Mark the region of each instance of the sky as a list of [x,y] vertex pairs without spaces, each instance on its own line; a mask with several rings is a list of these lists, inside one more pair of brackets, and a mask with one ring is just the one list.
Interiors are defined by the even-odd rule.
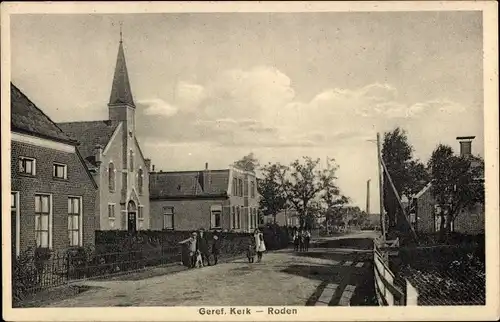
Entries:
[[56,122],[107,119],[109,98],[119,41],[119,23],[123,22],[123,39],[130,81],[136,105],[137,136],[145,155],[151,159],[157,170],[201,170],[207,161],[211,169],[223,168],[252,151],[262,164],[273,162],[289,163],[304,156],[321,158],[323,167],[327,157],[336,159],[338,184],[342,192],[364,210],[366,203],[366,180],[371,179],[371,211],[378,212],[378,203],[376,134],[392,130],[398,126],[406,130],[416,158],[426,162],[438,143],[448,144],[458,152],[457,136],[476,135],[472,148],[474,154],[484,156],[483,112],[482,12],[433,12],[209,13],[130,14],[120,15],[89,14],[11,15],[11,76],[13,83]]

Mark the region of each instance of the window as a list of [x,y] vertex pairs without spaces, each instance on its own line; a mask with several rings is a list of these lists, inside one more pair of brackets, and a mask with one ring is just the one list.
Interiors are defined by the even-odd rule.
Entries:
[[143,193],[143,171],[144,170],[140,169],[138,171],[138,185],[139,195],[142,195]]
[[235,206],[232,206],[231,209],[231,229],[235,229],[236,227],[236,210]]
[[249,182],[246,178],[243,182],[243,196],[248,197],[249,195]]
[[50,234],[51,226],[51,199],[49,195],[35,195],[35,233],[36,243],[37,247],[47,248],[51,248],[51,238]]
[[250,182],[251,188],[251,198],[255,198],[255,182],[253,181]]
[[116,170],[113,163],[111,162],[110,161],[108,168],[108,172],[109,190],[110,192],[114,192],[115,190],[116,179],[115,178],[116,174]]
[[238,191],[237,187],[238,183],[237,178],[233,178],[233,183],[232,192],[234,196],[237,196],[238,195]]
[[81,197],[68,197],[68,223],[69,245],[72,246],[82,246],[82,241],[81,239],[82,235],[82,222],[81,201]]
[[163,229],[172,230],[174,229],[174,208],[172,207],[164,207],[164,212],[163,219],[164,217],[163,224]]
[[129,160],[130,171],[133,172],[134,170],[134,154],[132,150],[130,150],[129,155],[130,162]]
[[67,179],[67,167],[65,164],[55,163],[53,165],[53,177],[63,179]]
[[249,229],[253,228],[253,209],[249,208],[248,209],[248,217],[249,227],[248,227]]
[[12,234],[12,246],[15,250],[13,248],[13,254],[15,253],[18,257],[20,252],[20,226],[19,203],[19,192],[11,192],[11,225],[13,233]]
[[243,195],[243,181],[240,179],[238,179],[238,187],[239,191],[238,195],[242,197]]
[[115,228],[115,204],[108,204],[108,219],[110,228],[113,229]]
[[222,206],[218,205],[215,205],[211,206],[211,227],[212,229],[217,228],[221,228]]
[[144,215],[143,208],[145,208],[141,205],[139,205],[138,208],[138,216],[137,214],[138,220],[139,231],[140,230],[144,229]]
[[19,160],[19,172],[22,173],[30,175],[35,175],[36,173],[36,160],[32,158],[22,157],[20,157]]
[[236,215],[236,229],[240,229],[240,210],[241,210],[239,206],[235,209],[237,210]]

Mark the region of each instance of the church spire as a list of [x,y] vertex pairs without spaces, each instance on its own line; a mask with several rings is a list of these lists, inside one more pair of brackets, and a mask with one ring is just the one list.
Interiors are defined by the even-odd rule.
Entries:
[[115,70],[113,80],[109,104],[107,105],[128,105],[132,107],[135,107],[130,85],[124,52],[123,45],[121,25],[120,23],[120,39],[118,52]]

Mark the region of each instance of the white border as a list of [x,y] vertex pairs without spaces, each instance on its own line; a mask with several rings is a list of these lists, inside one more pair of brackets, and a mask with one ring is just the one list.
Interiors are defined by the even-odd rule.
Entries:
[[[31,3],[2,3],[1,30],[2,48],[2,128],[2,182],[5,187],[10,185],[9,155],[8,150],[10,139],[9,126],[10,114],[4,110],[10,107],[10,48],[9,14],[18,13],[131,13],[176,12],[245,12],[368,11],[375,12],[392,11],[483,10],[484,48],[484,82],[485,158],[487,184],[486,195],[486,239],[487,306],[483,307],[387,307],[373,308],[351,307],[320,308],[312,307],[298,307],[298,316],[288,316],[255,315],[248,316],[200,316],[196,307],[149,308],[114,308],[56,309],[52,308],[10,309],[10,265],[4,265],[4,276],[3,298],[5,302],[4,316],[5,320],[62,320],[66,321],[111,320],[136,321],[140,320],[159,321],[199,320],[210,321],[233,320],[243,321],[284,320],[320,321],[335,320],[380,321],[423,320],[441,321],[453,319],[468,320],[495,320],[499,318],[499,224],[498,207],[499,203],[498,152],[498,31],[497,1],[470,1],[384,2],[259,2],[165,2],[153,3],[123,2],[93,3],[89,2]],[[11,254],[10,247],[3,247],[4,263],[9,263]],[[2,216],[3,226],[8,232],[10,228],[10,216]],[[3,234],[3,245],[8,246],[11,241],[9,234]],[[2,199],[10,198],[9,189],[2,189]]]

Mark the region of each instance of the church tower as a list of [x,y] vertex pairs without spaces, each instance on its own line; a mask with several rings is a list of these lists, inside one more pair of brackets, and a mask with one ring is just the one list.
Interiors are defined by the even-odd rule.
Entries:
[[128,126],[133,133],[135,129],[134,121],[135,117],[135,105],[131,89],[126,63],[123,45],[122,34],[120,31],[120,39],[117,58],[113,80],[110,98],[108,105],[109,109],[109,119],[113,121],[120,121],[128,123]]
[[128,202],[132,187],[135,186],[135,159],[137,151],[135,151],[135,111],[136,107],[134,101],[129,80],[124,51],[123,44],[122,33],[120,30],[120,39],[114,75],[111,90],[110,99],[108,104],[109,112],[109,120],[122,123],[122,146],[123,150],[122,159],[123,160],[122,167],[122,204]]

